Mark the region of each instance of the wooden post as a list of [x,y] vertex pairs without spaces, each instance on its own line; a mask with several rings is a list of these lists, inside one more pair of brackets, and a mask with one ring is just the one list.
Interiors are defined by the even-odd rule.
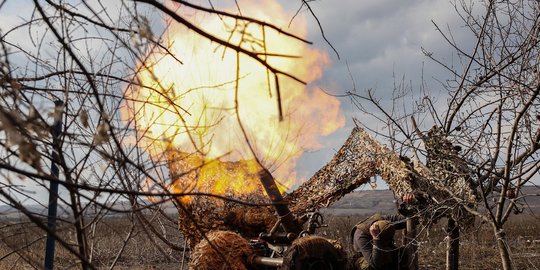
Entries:
[[418,261],[417,245],[416,238],[417,234],[416,225],[416,218],[408,218],[406,224],[406,229],[403,236],[403,244],[406,248],[408,252],[408,263],[410,264],[408,269],[415,269],[415,270],[419,268]]
[[446,229],[447,237],[447,242],[446,263],[446,270],[458,270],[459,266],[459,228],[454,220],[450,218],[448,221],[448,225]]

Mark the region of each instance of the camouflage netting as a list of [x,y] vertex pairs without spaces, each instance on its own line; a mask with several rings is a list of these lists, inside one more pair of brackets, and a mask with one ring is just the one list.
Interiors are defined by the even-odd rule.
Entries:
[[413,166],[421,177],[417,177],[416,184],[419,189],[424,191],[434,199],[435,203],[432,207],[433,209],[437,208],[437,211],[432,211],[433,216],[442,215],[451,217],[458,222],[461,226],[473,225],[474,216],[464,209],[465,206],[476,210],[477,200],[477,194],[471,177],[472,173],[466,162],[459,155],[459,150],[448,139],[443,129],[435,126],[428,131],[427,135],[421,135],[423,141],[427,152],[427,161],[425,166],[419,162],[415,162]]
[[277,219],[271,209],[267,207],[248,207],[232,202],[221,202],[208,198],[202,198],[196,200],[191,204],[185,206],[185,210],[179,210],[179,228],[188,241],[191,246],[199,242],[203,234],[213,230],[230,230],[240,232],[243,236],[256,238],[262,232],[268,232],[272,227]]
[[298,214],[328,206],[356,188],[369,182],[371,177],[379,174],[398,195],[402,195],[408,192],[412,192],[415,174],[411,170],[407,163],[403,162],[398,155],[376,140],[361,128],[355,127],[344,144],[329,162],[312,177],[289,195],[285,197],[290,203],[292,213]]
[[[331,161],[297,189],[284,196],[292,213],[298,217],[307,212],[326,207],[358,187],[369,182],[371,177],[379,175],[399,197],[410,191],[429,195],[429,207],[423,209],[421,218],[426,224],[444,216],[450,216],[462,225],[471,223],[473,217],[463,210],[463,206],[476,208],[476,196],[471,181],[470,172],[466,164],[461,158],[440,129],[434,128],[423,137],[428,155],[426,166],[417,161],[411,163],[386,147],[360,128],[356,126],[347,140]],[[247,207],[236,203],[203,196],[195,196],[190,203],[183,203],[185,210],[180,210],[179,228],[194,245],[202,238],[202,234],[212,230],[228,230],[237,231],[246,237],[255,237],[261,232],[267,232],[275,223],[274,209],[270,207]],[[177,178],[187,177],[191,179],[210,178],[200,168],[193,169],[193,162],[189,161],[189,168],[183,160],[188,156],[179,152],[174,152],[168,156],[171,173],[181,174]],[[249,194],[240,195],[224,192],[225,196],[256,203],[268,203],[256,170],[250,169],[250,175],[238,175],[238,181],[255,182],[260,187]],[[224,173],[234,175],[237,166],[252,168],[247,160],[239,162],[221,162],[221,169],[226,168]],[[182,186],[182,190],[190,191],[189,186]],[[220,178],[220,173],[211,175],[215,178]]]
[[436,179],[437,184],[447,188],[454,196],[463,200],[469,203],[475,203],[477,199],[477,195],[473,187],[471,177],[471,171],[466,162],[460,157],[457,149],[451,144],[442,128],[437,127],[433,127],[425,138],[423,138],[427,153],[427,162],[426,166],[430,169],[433,174],[433,179]]
[[252,257],[254,256],[254,252],[247,240],[238,234],[227,231],[214,231],[206,235],[208,240],[204,239],[195,246],[191,253],[191,257],[189,265],[189,269],[196,270],[247,270]]
[[472,215],[463,210],[464,205],[474,209],[476,205],[476,193],[471,183],[470,172],[465,162],[459,157],[458,153],[439,128],[435,127],[423,138],[428,156],[426,166],[417,161],[411,163],[401,157],[379,142],[359,127],[356,127],[340,150],[336,153],[332,160],[321,169],[310,179],[289,195],[285,197],[290,203],[291,211],[297,215],[327,206],[358,187],[369,182],[371,177],[379,175],[399,197],[408,192],[413,192],[428,195],[430,205],[421,212],[421,220],[426,223],[432,222],[443,216],[452,217],[462,225],[472,224]]
[[[262,186],[258,178],[257,170],[251,168],[250,161],[230,162],[215,161],[206,165],[200,156],[194,154],[192,155],[169,149],[167,155],[169,159],[169,168],[175,184],[171,187],[177,191],[213,193],[217,191],[209,190],[211,186],[216,186],[216,182],[224,176],[238,182],[228,182],[218,194],[241,201],[258,204],[268,204],[268,198],[264,195]],[[246,237],[256,237],[260,233],[269,231],[277,219],[271,207],[248,207],[236,202],[205,196],[180,197],[179,218],[179,228],[192,246],[201,240],[203,234],[213,230],[222,230],[239,231]],[[243,194],[237,194],[230,187],[237,185],[241,187],[251,185],[250,191]]]

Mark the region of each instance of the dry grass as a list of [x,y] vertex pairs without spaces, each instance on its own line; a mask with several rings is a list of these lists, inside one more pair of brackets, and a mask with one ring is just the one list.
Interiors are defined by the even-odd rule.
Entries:
[[[149,236],[142,225],[136,225],[127,218],[107,218],[102,220],[94,227],[88,227],[88,244],[91,250],[91,262],[98,268],[107,269],[115,262],[114,269],[163,269],[172,267],[178,269],[182,261],[182,252],[174,250],[161,241],[154,235]],[[42,269],[44,261],[45,241],[45,233],[31,223],[16,221],[1,221],[0,226],[0,269]],[[78,268],[78,259],[65,248],[57,242],[54,265],[56,269],[69,269]],[[160,228],[160,234],[175,244],[182,246],[183,240],[175,224],[163,224]],[[58,226],[58,233],[63,240],[74,246],[76,242],[74,231],[64,223]]]
[[[41,269],[43,264],[45,235],[31,223],[26,222],[2,221],[0,225],[0,269]],[[182,262],[182,252],[170,248],[154,236],[150,238],[144,231],[143,226],[137,225],[113,269],[179,269]],[[537,269],[540,264],[540,223],[537,218],[525,215],[512,217],[506,228],[509,239],[508,244],[513,252],[515,269]],[[89,243],[92,247],[92,262],[98,269],[108,269],[114,261],[131,229],[132,222],[126,218],[107,218],[100,221],[95,228],[89,228]],[[460,269],[501,269],[500,262],[492,231],[487,224],[478,224],[471,230],[461,235],[461,244]],[[425,228],[421,231],[418,237],[421,269],[443,269],[445,261],[444,221],[433,225],[429,231]],[[350,229],[363,217],[359,216],[326,216],[326,222],[330,227],[320,229],[319,233],[325,237],[340,240],[350,253]],[[77,259],[64,248],[57,244],[55,265],[57,269],[72,269],[78,267]],[[162,224],[160,233],[172,242],[182,245],[183,240],[175,224]],[[74,232],[63,224],[59,225],[59,233],[68,243],[75,244]]]

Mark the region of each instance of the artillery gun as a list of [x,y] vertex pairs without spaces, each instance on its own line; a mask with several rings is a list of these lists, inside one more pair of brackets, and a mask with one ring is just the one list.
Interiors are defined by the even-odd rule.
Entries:
[[[272,175],[265,169],[260,170],[257,175],[272,207],[260,206],[250,213],[253,208],[239,206],[233,202],[232,206],[221,205],[219,209],[207,201],[203,204],[209,211],[182,208],[180,212],[180,228],[185,235],[201,242],[193,247],[190,264],[191,269],[237,269],[347,269],[347,258],[340,244],[332,240],[314,236],[316,229],[324,226],[322,215],[317,212],[320,208],[326,207],[360,186],[369,182],[373,176],[379,175],[400,198],[404,193],[413,192],[426,194],[422,212],[417,214],[417,218],[432,221],[444,216],[452,218],[462,224],[471,223],[472,216],[455,205],[463,205],[474,208],[476,204],[476,194],[466,171],[459,172],[461,177],[445,177],[431,171],[438,171],[436,164],[429,168],[418,162],[411,162],[392,151],[368,134],[361,127],[355,127],[347,140],[330,162],[323,167],[312,177],[291,193],[282,195]],[[432,130],[424,139],[426,146],[434,147],[433,141],[438,141],[437,151],[442,147],[455,152],[444,136]],[[462,165],[457,153],[441,151],[445,154],[445,160],[455,165]],[[198,222],[196,229],[187,223]],[[453,166],[465,170],[466,166]],[[230,218],[232,212],[235,218]]]

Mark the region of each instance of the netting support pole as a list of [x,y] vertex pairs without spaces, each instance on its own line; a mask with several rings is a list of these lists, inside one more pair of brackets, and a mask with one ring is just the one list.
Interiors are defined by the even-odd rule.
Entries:
[[418,254],[417,250],[418,248],[416,240],[417,234],[417,227],[416,229],[417,222],[417,218],[413,217],[406,220],[406,228],[405,232],[403,236],[403,245],[407,248],[409,259],[408,257],[409,269],[413,269],[415,270],[419,268],[418,259]]

